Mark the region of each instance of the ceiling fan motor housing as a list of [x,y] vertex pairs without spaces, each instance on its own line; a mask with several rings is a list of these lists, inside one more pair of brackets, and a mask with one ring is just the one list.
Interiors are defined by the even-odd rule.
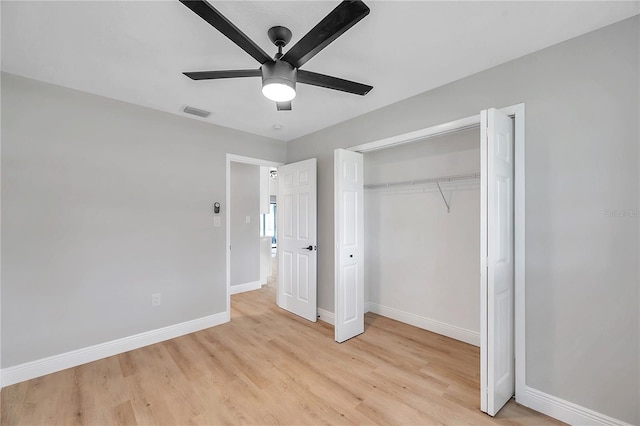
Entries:
[[269,84],[284,84],[295,90],[297,77],[297,69],[287,62],[277,59],[272,62],[266,62],[261,66],[263,87]]

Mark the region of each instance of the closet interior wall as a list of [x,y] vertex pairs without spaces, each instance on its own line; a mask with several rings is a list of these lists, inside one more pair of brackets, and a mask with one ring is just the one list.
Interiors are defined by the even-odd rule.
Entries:
[[[480,173],[480,128],[473,128],[394,147],[365,153],[364,159],[365,207],[365,300],[370,311],[465,341],[479,346],[480,318],[480,202],[479,178],[440,182],[440,190],[435,183],[420,183],[419,181],[432,178],[476,174]],[[443,196],[450,207],[449,213]]]

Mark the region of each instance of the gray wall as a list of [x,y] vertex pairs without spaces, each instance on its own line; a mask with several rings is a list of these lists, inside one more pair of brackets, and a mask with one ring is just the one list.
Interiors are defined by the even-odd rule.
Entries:
[[[226,309],[225,234],[224,216],[226,152],[278,161],[285,159],[286,145],[280,142],[137,106],[2,73],[2,368],[221,312]],[[221,201],[221,227],[213,227],[212,202]],[[162,306],[151,307],[152,293],[162,293]]]
[[526,349],[527,360],[526,383],[530,387],[633,424],[640,423],[639,403],[639,245],[640,231],[637,213],[639,206],[639,18],[630,19],[543,50],[290,142],[287,151],[288,162],[314,157],[318,158],[318,262],[319,307],[333,312],[333,149],[339,147],[348,147],[477,114],[482,109],[526,103]]
[[[231,192],[230,207],[231,216],[230,221],[231,245],[230,270],[231,286],[260,281],[260,230],[259,226],[260,192],[260,166],[240,163],[231,162],[230,175],[231,173],[230,188]],[[250,223],[246,223],[246,216],[250,216]]]

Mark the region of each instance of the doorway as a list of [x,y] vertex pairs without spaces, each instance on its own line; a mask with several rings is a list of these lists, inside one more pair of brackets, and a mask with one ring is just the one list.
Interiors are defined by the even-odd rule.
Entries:
[[[344,189],[354,181],[342,171],[363,169],[363,157],[361,153],[408,143],[465,129],[480,126],[482,134],[481,201],[481,241],[488,244],[481,253],[481,340],[481,409],[493,416],[504,403],[503,398],[516,394],[516,398],[524,389],[524,250],[524,104],[519,104],[508,108],[487,110],[478,115],[401,135],[353,147],[348,150],[336,150],[335,213],[336,256],[335,273],[336,308],[345,306],[345,312],[355,311],[362,322],[365,314],[356,307],[363,305],[364,288],[361,284],[362,275],[351,272],[359,270],[352,265],[344,265],[342,253],[350,250],[340,237],[351,223],[356,223],[360,220],[354,213],[363,209],[363,203],[350,208],[346,200],[357,199],[355,189]],[[351,324],[342,324],[339,320],[341,312],[336,312],[336,337],[340,334],[338,328],[353,328]],[[507,294],[499,284],[507,278],[511,283]],[[360,174],[358,186],[362,189],[363,182]],[[440,187],[444,203],[449,207]],[[501,174],[510,168],[509,175]],[[509,269],[504,269],[505,264],[510,264]],[[366,262],[362,255],[360,263]],[[507,387],[503,386],[508,382],[512,384]],[[517,362],[513,361],[515,351]]]
[[316,239],[317,207],[317,160],[314,158],[284,165],[276,162],[231,154],[227,154],[226,163],[226,241],[227,248],[226,263],[227,303],[226,313],[228,322],[231,317],[231,295],[233,291],[231,284],[231,265],[232,251],[231,225],[232,219],[231,208],[231,171],[233,163],[245,164],[277,169],[278,177],[277,193],[280,201],[276,207],[277,215],[276,233],[277,249],[277,291],[276,303],[280,307],[313,322],[317,321],[317,294],[316,285],[317,243]]
[[[264,266],[262,265],[260,239],[262,220],[259,210],[260,198],[260,182],[259,177],[261,168],[275,169],[282,163],[231,154],[226,155],[226,195],[225,206],[221,209],[225,211],[226,234],[226,257],[227,321],[231,319],[231,294],[260,288],[263,283],[261,271]],[[232,258],[233,242],[243,244],[242,235],[232,234],[232,229],[235,225],[241,230],[246,227],[250,229],[247,233],[251,246],[250,250],[254,258],[252,263],[253,269],[252,274],[246,283],[237,283],[232,280],[232,275],[237,281],[236,274],[231,272],[235,269],[242,269],[242,265],[236,264],[237,260],[241,261],[245,253],[243,247],[236,247],[233,255],[239,254]],[[249,185],[252,190],[252,194],[246,194],[256,206],[251,206],[251,213],[245,212],[232,212],[232,205],[236,205],[236,209],[243,208],[242,203],[234,203],[244,195],[237,192],[243,189],[243,182],[237,182],[240,186],[232,186],[232,176],[238,177],[247,176],[252,181]],[[267,238],[268,242],[267,248],[269,261],[271,261],[272,250],[271,238]],[[270,209],[270,196],[266,202]],[[255,178],[248,176],[255,171]],[[238,174],[231,172],[241,170]],[[246,173],[241,172],[246,169]],[[242,273],[247,271],[238,271]]]

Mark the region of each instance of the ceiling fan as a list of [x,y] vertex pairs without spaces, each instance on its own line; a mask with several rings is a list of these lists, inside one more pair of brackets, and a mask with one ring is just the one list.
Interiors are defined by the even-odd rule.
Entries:
[[205,0],[179,0],[186,6],[258,61],[261,65],[259,69],[183,72],[186,76],[194,80],[202,80],[247,77],[262,77],[262,91],[265,97],[276,102],[278,111],[291,110],[291,101],[296,95],[296,83],[302,83],[360,95],[365,95],[374,87],[352,81],[299,69],[304,64],[328,45],[367,15],[370,10],[362,1],[343,1],[283,55],[282,49],[291,40],[292,34],[288,28],[281,26],[272,27],[268,31],[268,37],[278,49],[273,59],[225,17]]

